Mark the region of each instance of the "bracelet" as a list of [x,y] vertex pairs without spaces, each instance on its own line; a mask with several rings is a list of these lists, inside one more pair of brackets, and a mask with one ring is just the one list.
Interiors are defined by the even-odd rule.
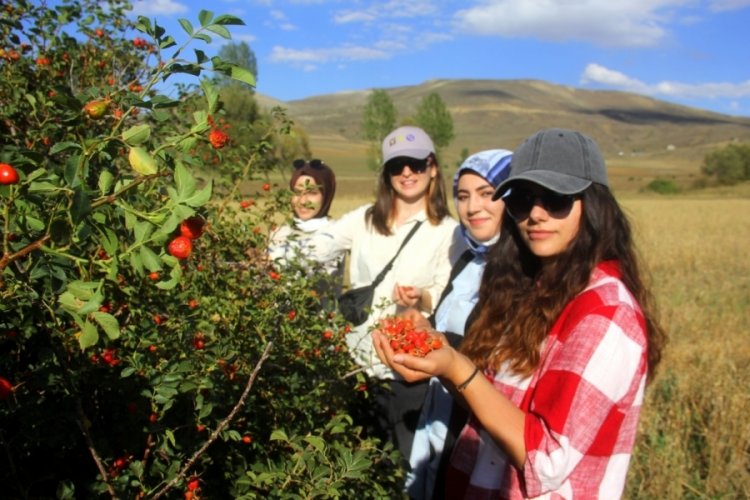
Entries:
[[475,377],[480,371],[479,367],[475,367],[475,369],[469,377],[462,383],[456,386],[457,392],[461,392],[466,389],[466,388]]

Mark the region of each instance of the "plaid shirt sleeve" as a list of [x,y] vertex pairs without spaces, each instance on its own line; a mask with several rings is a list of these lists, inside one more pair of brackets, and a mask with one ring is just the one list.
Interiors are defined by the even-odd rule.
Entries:
[[525,437],[527,456],[522,475],[524,496],[535,497],[552,491],[567,497],[566,492],[581,498],[615,498],[621,495],[634,442],[645,382],[647,364],[645,326],[640,309],[621,281],[599,271],[599,279],[593,279],[589,287],[576,298],[554,326],[545,346],[541,366],[521,405],[526,412]]

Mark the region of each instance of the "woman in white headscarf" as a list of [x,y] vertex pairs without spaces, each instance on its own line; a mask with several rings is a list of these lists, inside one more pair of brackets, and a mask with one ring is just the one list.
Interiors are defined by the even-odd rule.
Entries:
[[[467,158],[455,173],[453,184],[453,196],[460,223],[460,236],[468,249],[459,258],[453,266],[449,282],[442,295],[428,326],[419,314],[408,315],[418,326],[431,327],[444,333],[454,348],[459,345],[472,319],[471,313],[478,299],[479,286],[486,261],[487,250],[499,237],[504,209],[503,199],[492,199],[498,185],[508,177],[512,153],[508,150],[497,149],[479,152]],[[459,407],[452,411],[453,401],[452,397],[437,378],[432,378],[420,417],[410,456],[411,470],[407,477],[407,487],[410,498],[425,499],[442,496],[439,484],[436,491],[436,478],[449,429],[449,420],[459,421],[467,415]]]

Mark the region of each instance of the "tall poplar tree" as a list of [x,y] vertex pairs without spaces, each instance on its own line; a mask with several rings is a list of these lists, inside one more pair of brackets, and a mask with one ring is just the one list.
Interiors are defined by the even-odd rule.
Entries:
[[424,130],[431,138],[437,149],[445,147],[454,139],[454,132],[453,119],[445,103],[438,93],[432,92],[422,99],[417,109],[414,119],[417,125]]
[[379,89],[375,89],[370,95],[363,111],[362,130],[365,139],[371,142],[368,155],[368,164],[371,169],[377,169],[382,161],[380,150],[380,146],[384,138],[396,127],[397,115],[397,111],[389,94],[385,90]]

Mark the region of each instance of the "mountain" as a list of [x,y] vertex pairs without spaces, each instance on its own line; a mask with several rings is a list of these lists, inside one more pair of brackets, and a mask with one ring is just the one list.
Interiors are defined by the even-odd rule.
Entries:
[[[678,105],[632,93],[581,89],[534,80],[463,80],[433,80],[417,85],[386,89],[398,110],[400,120],[412,116],[422,98],[432,92],[437,92],[445,102],[454,120],[454,141],[440,154],[443,164],[455,165],[465,147],[470,152],[493,148],[514,149],[525,137],[542,128],[561,127],[577,129],[594,138],[600,145],[607,159],[611,176],[642,184],[645,179],[661,176],[685,179],[697,176],[705,153],[734,141],[750,142],[750,119],[726,115]],[[361,139],[360,124],[369,91],[352,91],[311,97],[284,103],[259,95],[261,106],[280,105],[286,108],[289,116],[308,133],[313,154],[324,159],[344,173],[363,169],[368,144]]]

